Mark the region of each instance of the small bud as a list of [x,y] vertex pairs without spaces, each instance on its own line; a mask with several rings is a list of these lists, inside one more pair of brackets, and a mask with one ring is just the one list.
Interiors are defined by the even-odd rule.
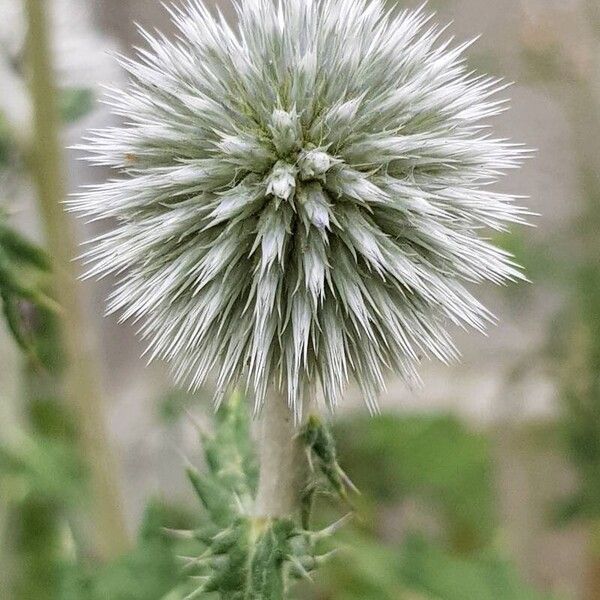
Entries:
[[294,194],[296,186],[296,179],[297,169],[284,161],[278,161],[275,165],[268,178],[267,194],[273,195],[284,200],[289,200]]
[[280,156],[286,156],[295,148],[299,146],[300,129],[298,116],[295,110],[291,112],[288,112],[278,109],[273,112],[271,119],[271,124],[270,128],[273,136],[273,142],[277,151]]
[[305,219],[316,228],[322,231],[330,228],[330,207],[327,196],[319,183],[312,183],[303,187],[299,195],[299,203],[303,211]]
[[348,501],[347,487],[356,492],[359,492],[354,485],[343,471],[338,463],[336,447],[330,427],[315,415],[311,415],[301,432],[301,436],[308,451],[311,452],[315,459],[319,470],[328,482],[332,490],[344,501]]
[[300,175],[303,180],[317,179],[322,177],[332,166],[332,158],[326,152],[316,149],[304,152],[300,159]]

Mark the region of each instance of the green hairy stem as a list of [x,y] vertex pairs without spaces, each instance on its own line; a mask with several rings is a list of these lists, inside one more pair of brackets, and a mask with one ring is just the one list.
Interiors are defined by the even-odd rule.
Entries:
[[308,470],[305,447],[300,437],[300,426],[295,424],[294,416],[282,395],[274,394],[267,402],[262,411],[260,431],[260,475],[256,503],[256,515],[279,518],[294,515],[300,507],[303,489],[306,485]]

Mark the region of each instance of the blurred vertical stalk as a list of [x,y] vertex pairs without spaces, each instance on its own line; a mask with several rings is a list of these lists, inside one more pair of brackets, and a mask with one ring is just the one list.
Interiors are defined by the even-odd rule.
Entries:
[[33,111],[32,168],[42,220],[44,225],[48,250],[54,265],[54,294],[63,310],[59,326],[65,361],[63,381],[65,397],[76,421],[78,443],[89,475],[92,517],[95,530],[95,551],[103,560],[113,557],[126,550],[127,542],[125,524],[121,509],[113,459],[108,442],[91,340],[79,292],[76,274],[72,262],[76,249],[70,222],[61,205],[65,196],[62,154],[59,139],[59,121],[50,43],[46,0],[25,0],[28,29],[28,53]]

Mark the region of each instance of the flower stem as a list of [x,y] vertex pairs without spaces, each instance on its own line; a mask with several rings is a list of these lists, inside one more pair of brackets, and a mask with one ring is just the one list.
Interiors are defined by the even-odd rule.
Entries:
[[285,398],[280,394],[275,393],[268,398],[262,412],[260,427],[260,476],[255,510],[257,516],[272,518],[294,517],[300,507],[301,497],[306,485],[308,470],[307,454],[303,443],[298,434],[302,425],[294,423],[294,415],[288,406]]
[[76,248],[70,222],[61,205],[65,197],[63,164],[59,138],[59,122],[46,11],[48,4],[45,0],[25,0],[28,29],[28,53],[33,111],[33,146],[32,167],[39,207],[45,230],[48,249],[54,268],[53,292],[62,309],[60,324],[60,333],[66,361],[66,368],[63,378],[64,394],[77,423],[80,451],[88,468],[95,535],[94,551],[100,558],[107,559],[121,553],[127,546],[126,530],[114,473],[114,464],[107,437],[92,344],[89,333],[90,329],[82,304],[78,282],[72,261]]

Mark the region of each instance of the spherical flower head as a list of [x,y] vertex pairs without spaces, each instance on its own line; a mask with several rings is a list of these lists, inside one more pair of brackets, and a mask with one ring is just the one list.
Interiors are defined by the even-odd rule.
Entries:
[[370,408],[374,410],[387,373],[394,372],[410,383],[418,381],[416,366],[422,355],[448,361],[457,355],[447,330],[449,323],[482,329],[491,316],[466,288],[484,281],[499,283],[522,276],[508,255],[483,238],[485,228],[502,229],[510,222],[522,222],[527,212],[515,205],[514,198],[489,188],[502,171],[518,166],[525,152],[520,147],[489,136],[481,121],[502,111],[506,105],[495,97],[501,86],[499,80],[471,75],[462,56],[469,43],[453,47],[423,11],[385,12],[379,0],[239,0],[237,29],[195,0],[183,7],[171,11],[180,36],[174,41],[144,34],[150,47],[135,60],[121,59],[132,80],[128,88],[111,94],[111,103],[126,125],[93,133],[85,146],[94,162],[120,170],[122,177],[91,189],[73,201],[73,208],[94,219],[112,219],[113,229],[96,240],[88,255],[93,275],[117,274],[118,283],[109,308],[139,322],[151,354],[172,362],[177,376],[196,388],[213,375],[221,394],[242,380],[249,385],[260,408],[271,385],[282,389],[299,414],[304,398],[320,386],[326,402],[335,407],[349,381],[357,381]]

